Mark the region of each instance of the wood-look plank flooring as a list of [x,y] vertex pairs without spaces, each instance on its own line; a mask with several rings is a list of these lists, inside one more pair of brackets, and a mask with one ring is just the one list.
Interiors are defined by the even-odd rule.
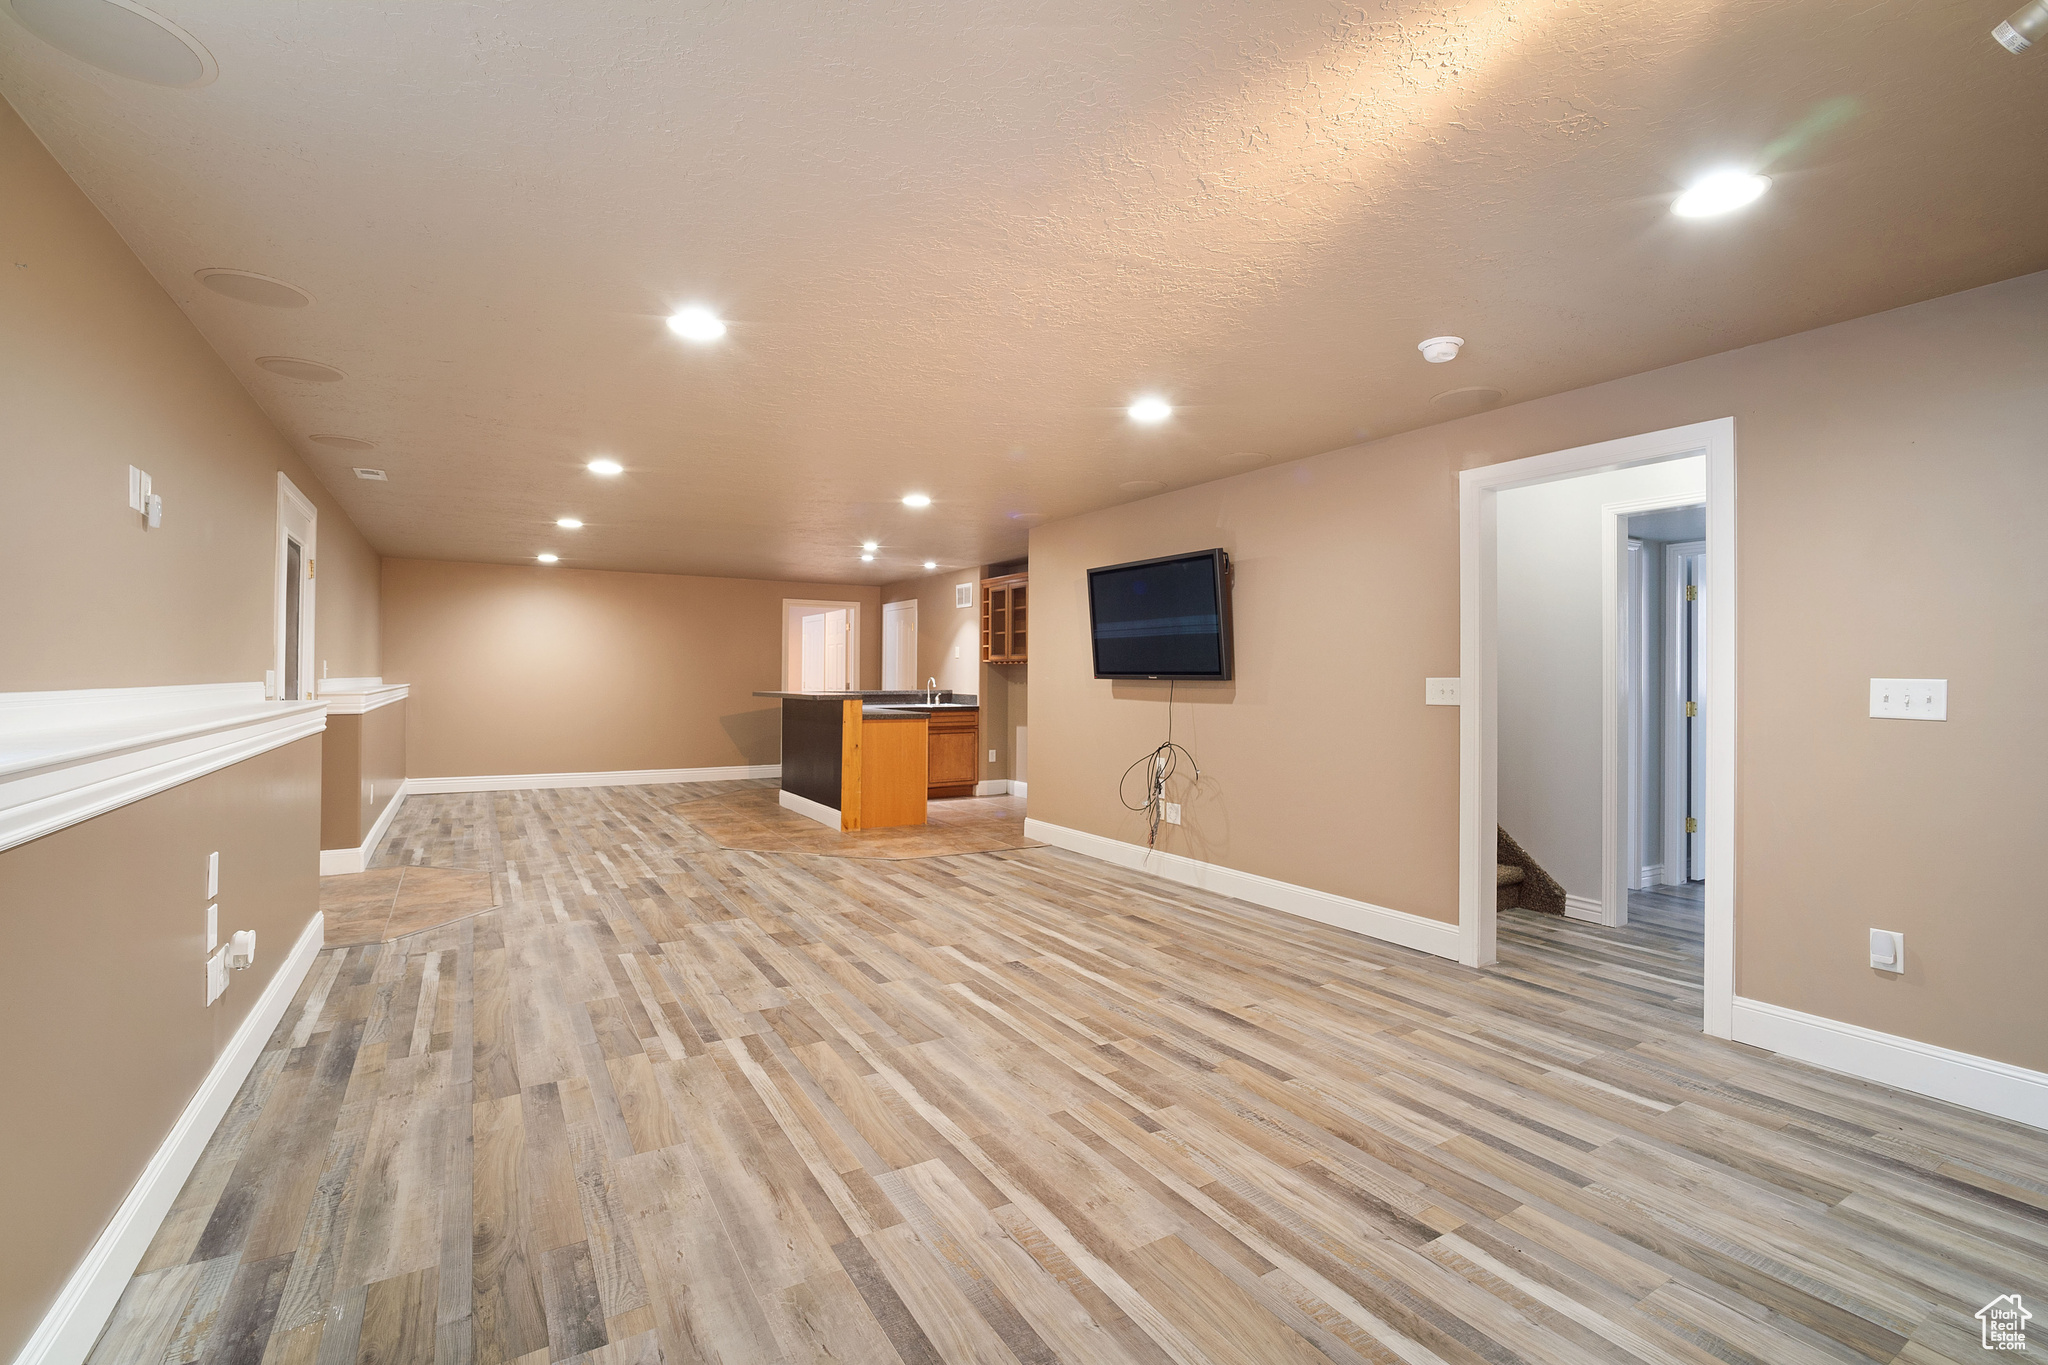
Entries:
[[326,945],[334,947],[375,943],[411,935],[496,906],[498,897],[491,872],[422,866],[390,866],[358,873],[321,877],[319,892]]
[[781,807],[777,789],[757,787],[683,802],[668,808],[702,835],[725,849],[804,853],[843,857],[902,859],[1035,847],[1039,844],[1024,834],[1025,804],[1023,798],[1010,796],[930,800],[925,825],[842,832]]
[[620,788],[420,797],[408,802],[381,858],[499,871],[503,907],[408,939],[323,952],[151,1247],[93,1356],[93,1365],[653,1365],[657,1362],[1070,1362],[1742,1365],[1979,1359],[1974,1312],[1997,1294],[2048,1287],[2048,1144],[2040,1132],[1793,1064],[1697,1034],[1698,971],[1674,907],[1649,907],[1627,931],[1503,914],[1499,968],[1476,971],[1045,848],[897,861],[724,850],[672,812],[685,789]]

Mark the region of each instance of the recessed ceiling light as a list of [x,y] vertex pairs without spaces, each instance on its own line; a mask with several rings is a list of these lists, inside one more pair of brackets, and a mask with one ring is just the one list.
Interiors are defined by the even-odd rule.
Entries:
[[608,458],[598,458],[589,462],[587,467],[590,472],[602,476],[615,476],[623,473],[623,467],[618,461]]
[[923,568],[927,570],[935,570],[938,566],[936,561],[927,560],[923,562]]
[[1173,408],[1164,398],[1154,395],[1148,395],[1139,398],[1130,404],[1127,412],[1131,420],[1148,425],[1161,423],[1171,416]]
[[171,22],[128,0],[12,0],[11,8],[24,27],[49,44],[90,66],[138,81],[169,87],[196,87],[216,79],[218,68],[210,53],[198,41]]
[[1693,218],[1721,215],[1749,205],[1762,196],[1771,184],[1770,177],[1742,171],[1728,170],[1709,174],[1688,187],[1673,204],[1672,211],[1679,216]]
[[264,356],[256,358],[255,364],[267,371],[281,376],[305,381],[325,383],[339,381],[345,377],[343,372],[331,366],[309,360],[280,356]]
[[336,449],[355,451],[374,449],[375,443],[366,439],[336,434],[310,434],[307,439],[314,443]]
[[873,562],[876,556],[871,553],[863,553],[860,557],[863,562]]
[[878,543],[874,541],[864,541],[861,547],[863,551],[872,553],[878,549]]
[[249,271],[219,268],[195,271],[198,281],[216,293],[244,302],[277,308],[301,308],[313,301],[306,292],[275,278]]
[[538,562],[545,564],[553,564],[558,562],[558,556],[551,552],[543,552],[536,556]]
[[571,517],[562,517],[557,520],[556,525],[564,529],[581,529],[584,524],[581,520]]
[[727,325],[707,308],[700,306],[689,306],[678,311],[667,319],[669,329],[683,339],[699,343],[707,343],[724,337]]
[[913,508],[924,508],[930,506],[932,501],[929,495],[921,493],[911,493],[902,498],[903,505]]
[[362,467],[354,467],[352,472],[358,479],[368,481],[388,481],[388,477],[385,471],[381,469]]

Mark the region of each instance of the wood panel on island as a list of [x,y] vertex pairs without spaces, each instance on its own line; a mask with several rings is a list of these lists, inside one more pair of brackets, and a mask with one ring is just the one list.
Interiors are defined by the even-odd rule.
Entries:
[[1027,663],[1028,645],[1028,571],[984,579],[981,584],[981,661],[989,663]]
[[781,806],[844,832],[927,824],[928,799],[974,796],[978,776],[979,714],[977,699],[946,692],[885,691],[802,693],[764,690],[753,694],[782,701]]

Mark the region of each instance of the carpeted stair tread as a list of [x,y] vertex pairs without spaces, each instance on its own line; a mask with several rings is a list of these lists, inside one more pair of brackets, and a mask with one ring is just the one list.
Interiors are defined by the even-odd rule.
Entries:
[[1526,874],[1521,867],[1500,863],[1497,866],[1497,886],[1506,886],[1522,882]]

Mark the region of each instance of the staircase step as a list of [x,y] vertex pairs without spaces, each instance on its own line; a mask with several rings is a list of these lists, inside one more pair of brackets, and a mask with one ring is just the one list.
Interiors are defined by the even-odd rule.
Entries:
[[1497,886],[1503,886],[1521,883],[1525,878],[1525,871],[1520,867],[1508,864],[1497,864]]

